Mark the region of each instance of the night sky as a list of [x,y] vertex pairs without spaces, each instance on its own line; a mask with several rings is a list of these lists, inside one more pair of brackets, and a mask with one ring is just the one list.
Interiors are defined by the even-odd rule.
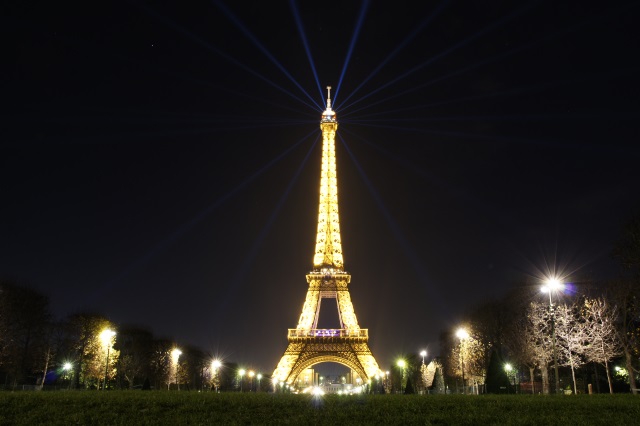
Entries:
[[0,142],[0,278],[21,282],[49,294],[56,318],[80,311],[100,312],[116,323],[146,326],[158,337],[167,337],[271,374],[286,347],[287,329],[296,327],[307,289],[305,274],[311,270],[315,244],[321,147],[320,116],[330,84],[339,123],[337,146],[340,213],[345,269],[352,274],[350,292],[360,326],[369,329],[371,350],[384,370],[400,355],[425,349],[437,355],[439,333],[456,325],[465,311],[555,269],[575,283],[616,277],[619,269],[609,253],[625,222],[640,209],[639,72],[638,2],[552,1],[417,2],[413,1],[235,2],[16,2],[2,6],[5,76],[0,84],[3,109]]

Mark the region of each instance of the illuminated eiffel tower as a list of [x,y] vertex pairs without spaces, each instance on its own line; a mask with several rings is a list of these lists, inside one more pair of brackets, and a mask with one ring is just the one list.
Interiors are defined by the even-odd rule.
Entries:
[[[329,362],[339,363],[348,367],[365,383],[368,379],[381,373],[379,367],[368,346],[368,330],[359,327],[347,286],[352,276],[344,270],[339,223],[335,147],[335,137],[338,125],[335,113],[331,108],[330,89],[329,85],[326,111],[322,114],[320,125],[323,137],[319,208],[315,254],[313,261],[313,270],[306,275],[309,286],[297,328],[288,330],[288,346],[272,376],[272,381],[292,384],[304,370],[320,363]],[[340,329],[317,329],[322,299],[334,299],[337,303]]]

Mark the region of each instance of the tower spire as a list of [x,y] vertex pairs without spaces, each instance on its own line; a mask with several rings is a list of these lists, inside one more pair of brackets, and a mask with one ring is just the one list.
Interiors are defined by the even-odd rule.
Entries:
[[315,252],[313,262],[314,268],[328,267],[338,269],[343,269],[343,259],[340,232],[338,206],[337,183],[335,148],[335,135],[338,125],[335,113],[331,108],[330,90],[332,86],[327,86],[328,94],[326,110],[323,112],[320,124],[323,136],[322,159],[320,186],[319,209]]

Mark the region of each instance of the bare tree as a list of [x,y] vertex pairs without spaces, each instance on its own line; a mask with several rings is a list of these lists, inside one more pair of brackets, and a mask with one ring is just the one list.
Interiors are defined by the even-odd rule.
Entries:
[[604,298],[585,299],[583,314],[586,320],[586,330],[590,344],[586,349],[585,353],[588,360],[594,362],[604,365],[607,375],[610,393],[613,394],[612,378],[610,373],[609,362],[615,357],[619,356],[622,352],[621,344],[617,336],[615,325],[617,318],[617,308],[608,304]]
[[537,366],[541,370],[543,389],[544,394],[550,394],[548,367],[552,360],[553,348],[551,333],[551,327],[550,314],[548,305],[536,302],[531,302],[527,310],[526,319],[523,325],[520,337],[520,345],[514,345],[514,347],[519,346],[520,359],[529,367],[532,380],[533,382],[533,369]]
[[575,369],[581,367],[585,362],[585,355],[589,342],[589,335],[585,324],[585,320],[580,311],[581,307],[581,303],[576,303],[572,304],[562,304],[557,306],[555,310],[555,317],[557,344],[557,348],[561,354],[562,364],[571,367],[573,386],[573,390],[577,395],[577,386],[575,374]]

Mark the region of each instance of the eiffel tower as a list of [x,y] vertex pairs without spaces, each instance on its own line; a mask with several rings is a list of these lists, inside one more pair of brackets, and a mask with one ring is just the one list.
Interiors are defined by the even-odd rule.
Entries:
[[[370,378],[382,373],[368,346],[368,330],[359,327],[347,286],[350,282],[352,276],[344,270],[339,223],[335,147],[335,137],[338,126],[335,112],[331,109],[330,86],[328,86],[327,106],[321,117],[320,126],[323,138],[318,221],[315,254],[313,260],[313,270],[306,275],[309,286],[297,327],[288,331],[288,345],[272,376],[274,382],[294,383],[303,371],[319,363],[334,362],[347,366],[365,382]],[[340,329],[317,329],[322,299],[334,299],[337,303]]]

